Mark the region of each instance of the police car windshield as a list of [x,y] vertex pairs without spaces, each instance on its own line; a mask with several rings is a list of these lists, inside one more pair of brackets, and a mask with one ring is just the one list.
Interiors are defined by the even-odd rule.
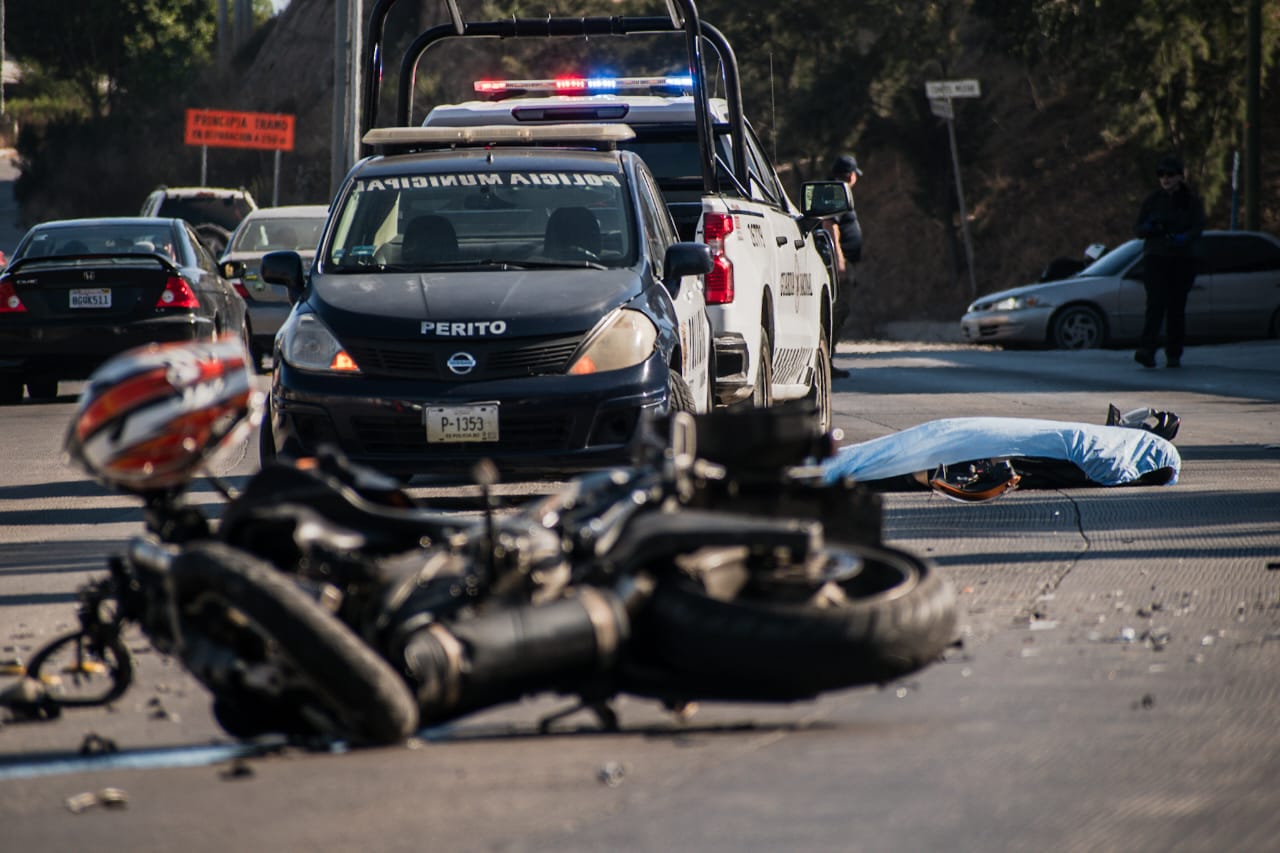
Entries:
[[358,180],[344,201],[324,262],[330,271],[442,269],[487,269],[508,264],[511,268],[556,267],[620,267],[634,264],[638,253],[634,219],[623,175],[609,172],[569,170],[549,172],[495,171],[393,175]]

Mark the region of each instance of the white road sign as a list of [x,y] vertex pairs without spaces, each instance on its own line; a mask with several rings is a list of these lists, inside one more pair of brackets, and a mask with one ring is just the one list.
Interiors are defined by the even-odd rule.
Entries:
[[926,81],[926,96],[931,99],[938,99],[960,97],[980,97],[980,85],[977,79],[962,79],[960,80]]
[[930,98],[929,101],[932,113],[934,116],[945,119],[953,119],[954,117],[951,100],[948,98],[942,99],[934,98]]

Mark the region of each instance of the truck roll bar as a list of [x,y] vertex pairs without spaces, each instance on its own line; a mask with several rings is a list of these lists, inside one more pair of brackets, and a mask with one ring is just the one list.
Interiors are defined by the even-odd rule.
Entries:
[[[595,35],[627,36],[632,34],[684,32],[687,58],[692,81],[704,193],[717,192],[716,158],[709,98],[704,77],[702,46],[704,40],[714,49],[724,69],[733,161],[731,171],[740,185],[749,186],[741,92],[736,56],[721,31],[699,19],[694,0],[666,0],[668,16],[605,16],[570,18],[514,18],[497,21],[468,21],[462,16],[456,0],[446,0],[451,21],[422,31],[407,48],[400,64],[397,97],[397,126],[412,124],[412,102],[418,64],[429,46],[451,38],[520,38],[583,37]],[[397,0],[377,0],[370,14],[366,37],[360,123],[361,139],[376,125],[382,74],[386,18]]]

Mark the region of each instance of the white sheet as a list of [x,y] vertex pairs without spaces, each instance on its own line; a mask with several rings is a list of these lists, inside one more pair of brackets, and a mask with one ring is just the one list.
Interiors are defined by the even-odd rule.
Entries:
[[1089,479],[1102,485],[1123,485],[1162,467],[1174,470],[1169,485],[1176,483],[1182,460],[1171,442],[1143,429],[1024,418],[974,417],[935,420],[882,437],[844,447],[824,463],[826,481],[831,482],[847,476],[859,481],[879,480],[920,471],[932,472],[938,465],[990,458],[1031,457],[1066,460],[1080,467]]

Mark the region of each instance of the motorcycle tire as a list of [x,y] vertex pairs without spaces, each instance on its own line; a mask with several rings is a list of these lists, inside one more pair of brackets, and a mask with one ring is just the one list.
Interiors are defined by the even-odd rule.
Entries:
[[[193,634],[214,644],[243,639],[246,623],[264,642],[260,645],[296,672],[307,686],[303,696],[290,694],[288,715],[264,701],[262,709],[253,708],[254,693],[242,687],[205,683],[215,695],[215,715],[232,736],[243,737],[265,733],[333,735],[365,746],[398,743],[417,729],[417,706],[406,684],[390,665],[344,624],[329,613],[292,580],[258,558],[218,542],[204,542],[188,546],[171,564],[179,626],[190,647]],[[320,731],[282,731],[289,723],[323,719],[327,723]],[[253,643],[241,643],[227,651],[240,657]],[[188,667],[200,678],[198,665]],[[307,709],[299,713],[299,703]]]
[[904,551],[880,546],[827,546],[833,556],[854,554],[863,560],[862,570],[847,578],[832,581],[843,595],[798,596],[775,585],[771,595],[745,593],[731,600],[712,597],[697,581],[685,575],[664,578],[658,585],[644,622],[647,648],[653,649],[659,665],[702,693],[688,697],[750,701],[790,701],[812,697],[826,691],[870,684],[882,684],[920,669],[937,660],[954,639],[957,614],[954,588],[931,564]]

